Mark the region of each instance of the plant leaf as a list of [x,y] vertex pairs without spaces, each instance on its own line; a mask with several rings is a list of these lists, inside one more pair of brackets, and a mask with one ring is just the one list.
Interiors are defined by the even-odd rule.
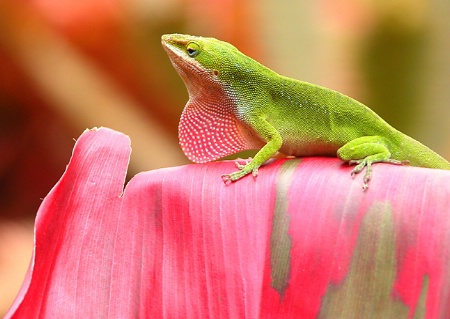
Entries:
[[129,139],[121,133],[103,128],[85,132],[78,140],[66,172],[44,200],[36,217],[35,246],[32,262],[22,288],[6,318],[136,318],[426,318],[450,318],[450,218],[450,172],[446,171],[384,164],[374,164],[372,181],[367,191],[362,191],[362,176],[350,177],[351,168],[334,158],[312,158],[273,161],[261,168],[256,179],[250,176],[226,186],[219,177],[236,169],[231,161],[184,166],[140,173],[133,178],[122,193],[130,152]]

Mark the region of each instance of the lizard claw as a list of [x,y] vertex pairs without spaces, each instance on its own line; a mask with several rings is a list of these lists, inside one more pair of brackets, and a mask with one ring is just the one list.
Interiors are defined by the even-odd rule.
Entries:
[[370,161],[366,159],[362,159],[360,160],[351,160],[349,161],[349,165],[356,165],[356,166],[351,172],[351,176],[353,179],[355,175],[358,174],[363,171],[364,168],[366,168],[366,171],[363,178],[363,184],[362,186],[363,190],[367,190],[369,186],[369,182],[371,179],[372,172],[371,161]]
[[354,176],[362,171],[366,165],[369,166],[369,164],[364,160],[351,160],[350,162],[349,160],[349,165],[356,165],[351,172],[351,177],[354,178]]
[[225,174],[221,176],[221,177],[223,181],[226,185],[230,184],[235,181],[238,180],[243,177],[250,173],[252,173],[253,177],[256,178],[258,174],[258,169],[257,167],[250,168],[252,158],[248,158],[250,159],[244,160],[246,165],[243,165],[236,161],[235,164],[239,169],[240,170],[229,174]]
[[235,165],[238,169],[242,170],[245,166],[251,162],[252,158],[250,157],[247,159],[243,159],[241,160],[245,163],[243,164],[242,165],[239,161],[235,161]]
[[225,174],[221,175],[221,177],[223,181],[226,184],[224,185],[228,185],[232,183],[231,175],[229,174]]

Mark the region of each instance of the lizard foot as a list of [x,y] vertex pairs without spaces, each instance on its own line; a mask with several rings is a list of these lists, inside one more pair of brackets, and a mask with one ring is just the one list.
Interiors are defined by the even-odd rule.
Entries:
[[368,188],[368,184],[371,179],[372,175],[372,165],[371,167],[372,162],[366,159],[361,159],[363,160],[353,160],[349,161],[349,165],[356,165],[356,167],[351,171],[351,175],[353,179],[355,175],[360,173],[365,167],[366,169],[363,179],[363,184],[362,186],[363,190],[369,189]]
[[351,172],[352,179],[357,174],[361,172],[366,167],[366,171],[363,178],[363,183],[362,187],[364,190],[368,189],[369,183],[371,179],[372,175],[372,164],[380,162],[393,164],[396,165],[408,165],[411,163],[407,160],[401,160],[403,161],[392,159],[387,159],[375,161],[370,160],[366,158],[365,159],[357,160],[351,160],[349,161],[349,165],[356,165],[356,166]]
[[225,184],[226,185],[230,184],[233,181],[231,177],[231,174],[225,174],[221,175],[221,177],[223,181]]
[[[252,158],[250,157],[247,159],[242,159],[235,161],[235,166],[239,169],[241,170],[252,161]],[[241,164],[240,161],[243,161],[244,163],[245,164]]]
[[251,161],[250,159],[245,161],[247,163],[244,165],[240,164],[239,162],[235,162],[235,164],[240,170],[229,174],[225,174],[221,176],[222,179],[226,185],[227,185],[251,173],[254,178],[256,178],[258,174],[258,169],[257,167],[253,168],[251,166]]

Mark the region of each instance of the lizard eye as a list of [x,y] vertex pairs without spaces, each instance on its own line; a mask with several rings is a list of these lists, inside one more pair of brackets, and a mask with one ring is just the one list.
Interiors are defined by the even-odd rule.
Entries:
[[199,53],[199,49],[200,49],[198,44],[192,42],[188,44],[186,48],[186,51],[189,57],[193,58],[197,56]]

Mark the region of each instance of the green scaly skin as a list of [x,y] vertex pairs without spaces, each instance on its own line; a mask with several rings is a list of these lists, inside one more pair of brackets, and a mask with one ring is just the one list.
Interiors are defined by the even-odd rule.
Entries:
[[172,63],[184,81],[189,94],[189,100],[183,112],[179,127],[180,144],[188,158],[197,163],[209,162],[246,149],[260,149],[253,159],[244,165],[237,164],[239,171],[221,176],[226,183],[235,181],[251,173],[256,176],[260,166],[278,152],[294,156],[336,156],[342,160],[356,165],[352,172],[352,176],[365,169],[363,189],[367,188],[372,175],[371,164],[381,162],[450,170],[450,163],[424,145],[393,128],[369,108],[354,99],[333,90],[280,75],[240,52],[230,44],[216,39],[177,34],[162,36],[162,43]]

